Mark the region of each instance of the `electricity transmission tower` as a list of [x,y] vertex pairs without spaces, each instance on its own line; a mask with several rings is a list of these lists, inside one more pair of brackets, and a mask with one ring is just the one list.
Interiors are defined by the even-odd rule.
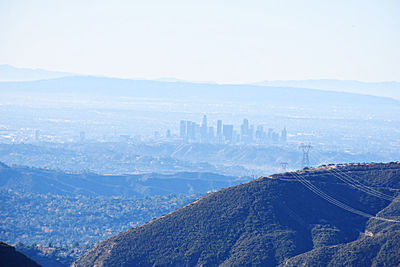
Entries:
[[312,147],[310,144],[301,144],[299,147],[302,151],[303,152],[302,165],[301,165],[303,170],[305,167],[309,167],[310,163],[309,158],[309,152]]

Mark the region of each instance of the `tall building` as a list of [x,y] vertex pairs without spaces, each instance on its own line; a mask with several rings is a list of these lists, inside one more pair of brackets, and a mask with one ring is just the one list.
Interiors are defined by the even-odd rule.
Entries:
[[190,121],[187,121],[186,124],[186,140],[189,141],[198,141],[199,132],[200,128],[199,125],[194,122]]
[[203,117],[201,126],[203,127],[207,127],[207,117],[205,114]]
[[249,142],[249,124],[248,119],[244,119],[242,124],[241,127],[241,141],[244,142]]
[[257,128],[257,129],[255,133],[255,137],[258,141],[262,141],[264,138],[264,130],[262,125],[258,125]]
[[185,140],[188,141],[192,139],[193,134],[194,130],[193,127],[193,123],[190,121],[186,121],[186,131]]
[[222,120],[218,120],[217,123],[217,142],[220,143],[221,143],[223,139],[222,130]]
[[205,114],[203,117],[202,123],[200,129],[200,134],[201,142],[206,143],[208,140],[208,130],[207,121],[207,117]]
[[285,126],[281,133],[281,141],[282,143],[286,143],[287,141],[287,133],[286,128]]
[[248,119],[244,119],[242,124],[241,127],[241,136],[247,135],[248,134],[249,124]]
[[186,126],[186,121],[182,120],[180,122],[180,138],[184,139],[185,140],[187,136],[186,128],[187,124]]
[[248,142],[251,142],[253,140],[254,132],[254,125],[251,125],[248,130],[247,139],[248,137]]
[[231,142],[232,142],[233,138],[233,125],[229,125],[225,124],[223,126],[223,135],[226,141]]

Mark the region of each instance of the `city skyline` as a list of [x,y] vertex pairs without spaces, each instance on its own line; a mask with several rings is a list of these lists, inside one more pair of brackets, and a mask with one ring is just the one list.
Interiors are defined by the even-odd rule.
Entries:
[[[203,118],[201,124],[188,120],[181,120],[179,130],[179,138],[186,142],[216,143],[245,143],[281,143],[283,144],[287,142],[287,131],[285,126],[279,135],[273,128],[264,129],[264,125],[257,125],[257,127],[253,124],[249,124],[249,120],[245,117],[238,132],[233,124],[223,124],[222,120],[217,119],[216,132],[214,126],[208,125],[207,115],[203,115]],[[170,133],[170,130],[166,131]]]

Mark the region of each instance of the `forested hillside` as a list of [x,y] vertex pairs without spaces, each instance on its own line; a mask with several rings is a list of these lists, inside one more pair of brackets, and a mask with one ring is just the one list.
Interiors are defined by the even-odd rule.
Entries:
[[141,225],[153,219],[170,212],[187,204],[208,192],[239,183],[241,180],[235,177],[209,173],[180,173],[164,175],[155,173],[131,175],[101,175],[89,172],[73,173],[67,173],[62,171],[18,166],[8,166],[0,162],[0,240],[13,244],[20,243],[35,250],[42,247],[49,247],[48,251],[53,252],[54,248],[67,254],[75,259],[80,253],[98,242],[135,226]]
[[222,190],[208,195],[184,207],[141,226],[115,236],[103,242],[80,258],[73,266],[193,266],[198,265],[207,266],[258,265],[256,266],[299,265],[314,266],[343,264],[355,266],[383,265],[396,266],[400,263],[399,245],[400,241],[400,208],[398,195],[400,188],[400,162],[384,164],[366,164],[332,165],[295,172],[274,175]]
[[144,197],[149,196],[173,194],[186,194],[203,193],[210,191],[240,183],[239,177],[227,176],[211,173],[179,173],[167,175],[152,173],[148,174],[126,175],[101,175],[89,172],[71,173],[40,168],[34,168],[19,166],[10,167],[0,162],[0,189],[10,189],[20,192],[43,194],[49,193],[68,196],[85,196],[89,197],[102,196]]

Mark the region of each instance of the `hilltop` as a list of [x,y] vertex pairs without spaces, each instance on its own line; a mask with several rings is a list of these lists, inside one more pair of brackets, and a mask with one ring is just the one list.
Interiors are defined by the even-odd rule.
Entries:
[[[275,266],[279,265],[297,266],[303,264],[307,266],[336,265],[345,263],[355,266],[382,265],[400,265],[400,225],[397,221],[400,214],[400,207],[397,196],[400,189],[400,162],[383,164],[356,164],[323,166],[293,173],[276,174],[215,192],[171,213],[143,225],[119,234],[103,242],[76,261],[73,266],[224,266],[241,265]],[[314,187],[353,209],[352,213],[332,204],[306,188],[299,180],[309,181]],[[384,198],[370,195],[338,179],[335,173],[366,186],[374,192],[379,191]],[[373,215],[371,217],[361,216],[356,212]]]

